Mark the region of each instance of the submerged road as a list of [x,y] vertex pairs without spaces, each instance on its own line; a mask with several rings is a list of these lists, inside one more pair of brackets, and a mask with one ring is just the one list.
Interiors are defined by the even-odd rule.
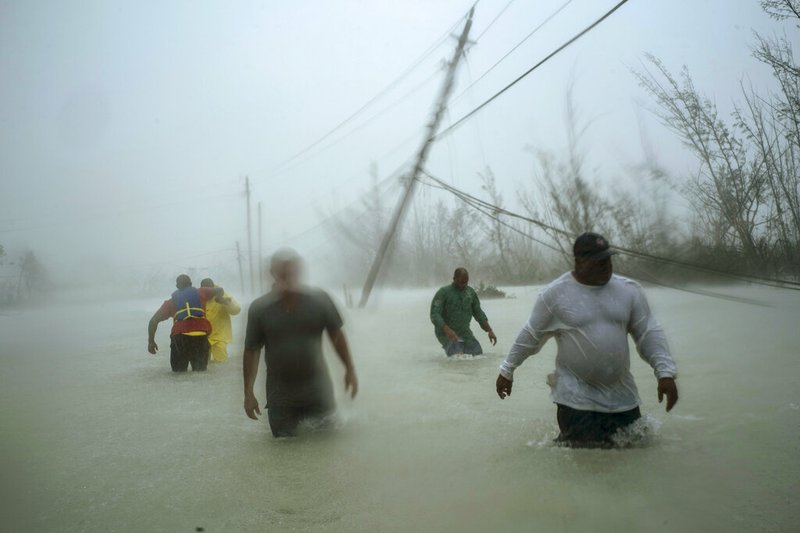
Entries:
[[[242,412],[241,345],[245,313],[237,317],[230,361],[201,374],[174,375],[168,370],[168,324],[162,324],[156,339],[162,350],[155,358],[146,353],[146,324],[159,299],[93,302],[61,299],[45,308],[7,312],[0,317],[0,438],[2,529],[8,531],[244,531],[754,531],[789,531],[800,521],[800,387],[800,293],[747,287],[729,289],[737,295],[770,303],[768,308],[663,289],[647,289],[650,301],[667,334],[679,369],[680,404],[668,416],[657,402],[653,372],[634,353],[631,364],[654,435],[639,447],[625,450],[568,450],[550,445],[557,428],[545,378],[553,370],[554,341],[517,372],[513,397],[501,402],[494,393],[496,369],[530,310],[538,288],[511,288],[517,299],[484,301],[484,307],[501,342],[482,359],[450,362],[441,354],[426,315],[432,291],[381,292],[368,309],[342,309],[362,388],[355,402],[342,398],[341,368],[326,347],[340,397],[343,425],[337,432],[274,440],[263,421],[252,422]],[[263,374],[255,390],[263,401]]]

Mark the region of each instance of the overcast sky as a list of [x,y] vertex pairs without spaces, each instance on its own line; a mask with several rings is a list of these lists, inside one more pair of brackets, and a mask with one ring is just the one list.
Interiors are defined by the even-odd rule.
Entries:
[[[70,273],[90,259],[121,269],[160,264],[168,273],[192,265],[231,263],[236,239],[245,244],[244,175],[252,180],[253,202],[263,202],[265,250],[289,244],[303,250],[318,246],[325,233],[320,220],[356,201],[370,184],[369,166],[376,163],[381,179],[397,169],[416,151],[456,39],[443,37],[452,27],[457,35],[472,0],[368,0],[164,2],[0,0],[0,243],[8,250],[31,248],[50,266]],[[738,96],[742,78],[767,90],[771,74],[750,56],[754,30],[771,35],[785,27],[767,18],[756,0],[631,0],[599,27],[484,109],[480,114],[434,146],[428,167],[436,174],[476,193],[481,191],[475,173],[490,165],[506,198],[533,179],[534,160],[528,148],[562,151],[565,144],[564,113],[566,88],[572,83],[580,117],[593,122],[582,144],[593,170],[606,179],[618,177],[642,159],[642,125],[660,163],[676,174],[691,172],[697,165],[647,110],[652,104],[631,73],[649,52],[661,58],[674,73],[686,64],[698,86],[727,113]],[[481,0],[476,7],[472,37],[480,35],[504,7],[509,7],[468,51],[444,126],[456,120],[613,6],[616,0],[573,0],[550,22],[469,91],[462,91],[566,0]],[[396,80],[435,43],[440,43],[419,65],[352,121],[300,157],[291,159]]]

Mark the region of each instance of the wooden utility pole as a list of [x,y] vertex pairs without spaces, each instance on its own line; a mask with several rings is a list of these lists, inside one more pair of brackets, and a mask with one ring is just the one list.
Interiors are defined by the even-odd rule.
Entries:
[[257,208],[257,222],[258,226],[257,239],[258,239],[257,246],[257,274],[259,293],[264,293],[263,282],[264,277],[263,266],[262,237],[262,204],[259,200]]
[[250,188],[248,175],[246,177],[246,183],[245,192],[247,207],[246,205],[247,219],[248,256],[248,264],[250,279],[250,286],[251,294],[255,292],[254,270],[253,265],[252,231],[251,214]]
[[454,84],[456,67],[464,52],[472,22],[474,7],[469,12],[466,23],[460,36],[453,58],[449,63],[444,82],[438,98],[434,113],[428,125],[426,137],[418,152],[416,161],[413,171],[408,177],[406,189],[395,210],[392,219],[374,260],[363,288],[359,307],[364,307],[368,300],[386,254],[392,241],[415,189],[420,171],[423,169],[431,146],[434,140]]
[[242,262],[242,254],[241,256],[239,241],[236,241],[236,249],[238,265],[240,281],[241,285],[242,297],[245,291],[245,286],[243,273]]

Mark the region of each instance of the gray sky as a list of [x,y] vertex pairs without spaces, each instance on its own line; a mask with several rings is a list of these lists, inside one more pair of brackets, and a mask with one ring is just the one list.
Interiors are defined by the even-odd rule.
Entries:
[[[443,59],[450,57],[456,40],[448,39],[387,94],[332,137],[288,165],[279,166],[340,122],[394,80],[465,14],[473,0],[232,2],[0,1],[0,245],[33,248],[50,266],[72,272],[90,259],[121,269],[161,264],[168,272],[190,265],[232,263],[234,241],[246,242],[242,191],[246,174],[253,180],[253,200],[263,202],[266,250],[282,244],[311,250],[324,236],[319,220],[355,201],[370,184],[369,167],[375,161],[383,178],[415,153],[441,80]],[[491,165],[506,199],[532,180],[534,161],[526,146],[559,151],[565,146],[564,117],[565,93],[571,82],[582,119],[593,121],[583,146],[592,169],[611,180],[642,159],[641,123],[660,163],[678,175],[696,168],[690,157],[644,108],[652,104],[629,71],[650,51],[674,71],[687,64],[698,86],[728,113],[744,76],[760,88],[770,88],[770,73],[751,58],[752,29],[769,35],[784,28],[764,15],[756,0],[632,0],[599,27],[500,98],[434,148],[428,167],[436,174],[474,192],[480,191],[475,172]],[[561,13],[468,92],[452,102],[445,126],[506,84],[615,4],[614,0],[573,0]],[[468,53],[468,61],[460,68],[456,96],[566,0],[515,1]],[[472,37],[481,33],[509,0],[482,0],[477,4]],[[410,92],[410,96],[331,147],[319,150]]]

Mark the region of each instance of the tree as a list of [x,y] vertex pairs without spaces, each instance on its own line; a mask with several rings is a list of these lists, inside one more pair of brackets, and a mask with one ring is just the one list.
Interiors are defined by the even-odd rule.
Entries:
[[[507,229],[497,217],[498,213],[493,213],[495,218],[481,221],[490,242],[494,246],[496,251],[494,268],[499,278],[507,280],[512,278],[512,268],[510,262],[510,252],[508,245]],[[503,198],[496,186],[496,179],[491,169],[487,167],[484,172],[478,174],[482,182],[482,188],[489,196],[489,201],[494,205],[500,208],[503,208]]]
[[43,267],[35,255],[32,251],[27,251],[23,257],[20,267],[20,282],[18,288],[21,291],[23,287],[26,289],[27,295],[30,298],[34,290],[42,291],[47,287],[47,278]]
[[[676,78],[658,58],[648,55],[648,66],[634,73],[643,87],[654,97],[658,107],[656,112],[666,126],[677,134],[698,159],[700,166],[696,175],[689,179],[681,189],[693,209],[699,232],[695,238],[703,245],[737,257],[752,272],[768,269],[776,273],[800,273],[798,246],[800,238],[800,119],[800,70],[793,59],[791,41],[785,37],[766,38],[755,33],[754,57],[771,68],[778,87],[777,91],[764,98],[751,87],[742,84],[743,104],[736,105],[731,120],[722,119],[713,101],[697,90],[688,69],[684,66]],[[777,20],[798,19],[798,2],[790,0],[766,0],[761,3],[765,11]]]
[[800,2],[793,0],[762,0],[761,3],[762,9],[769,15],[776,20],[783,20],[792,18],[796,18],[800,19]]

